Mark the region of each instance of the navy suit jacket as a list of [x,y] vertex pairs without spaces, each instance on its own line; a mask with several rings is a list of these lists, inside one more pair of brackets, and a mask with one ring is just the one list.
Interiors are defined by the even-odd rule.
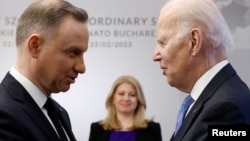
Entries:
[[[136,136],[136,141],[162,141],[161,131],[160,124],[155,122],[149,122],[147,128],[143,129],[141,129],[135,130]],[[109,141],[109,139],[111,131],[109,130],[104,130],[102,126],[97,122],[95,122],[91,124],[90,132],[89,141]]]
[[[0,85],[0,141],[59,141],[57,134],[54,130],[50,123],[40,108],[20,83],[13,77],[8,73],[7,73]],[[72,132],[71,127],[70,120],[68,115],[65,109],[61,107],[58,103],[56,103],[58,110],[60,113],[60,119],[71,141],[75,141],[76,140]]]
[[183,122],[183,123],[176,135],[171,137],[171,141],[208,141],[208,125],[225,125],[250,124],[250,93],[249,89],[246,84],[242,81],[236,73],[231,64],[227,64],[223,69],[218,72],[215,76],[209,83],[203,91],[193,106]]

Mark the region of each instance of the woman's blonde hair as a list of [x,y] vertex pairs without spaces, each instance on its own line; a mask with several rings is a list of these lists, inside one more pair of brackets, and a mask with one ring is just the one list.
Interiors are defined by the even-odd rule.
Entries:
[[115,106],[113,104],[113,100],[115,92],[116,92],[117,88],[120,84],[127,83],[131,84],[135,89],[137,94],[138,102],[137,108],[136,109],[134,115],[133,127],[131,127],[131,130],[135,129],[144,128],[146,127],[148,122],[153,120],[151,118],[150,120],[145,118],[146,103],[143,91],[140,84],[138,80],[132,76],[128,75],[123,75],[125,76],[121,76],[116,79],[112,86],[108,96],[106,100],[106,107],[108,112],[107,116],[104,120],[100,121],[100,123],[106,131],[107,130],[119,130],[122,128],[117,118]]

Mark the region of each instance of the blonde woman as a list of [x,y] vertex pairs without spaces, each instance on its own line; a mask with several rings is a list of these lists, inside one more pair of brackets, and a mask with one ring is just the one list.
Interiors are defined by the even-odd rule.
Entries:
[[161,130],[159,123],[155,122],[151,119],[146,119],[145,117],[146,103],[144,95],[140,84],[137,79],[132,76],[121,76],[115,80],[110,91],[108,96],[106,100],[106,106],[108,113],[106,118],[100,121],[92,123],[90,131],[89,141],[162,141]]

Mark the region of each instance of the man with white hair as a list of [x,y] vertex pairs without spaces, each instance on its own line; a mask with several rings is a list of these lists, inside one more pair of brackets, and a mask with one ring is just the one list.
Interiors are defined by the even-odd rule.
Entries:
[[[238,126],[250,124],[250,92],[248,86],[243,82],[229,62],[227,56],[227,48],[232,47],[233,43],[232,36],[226,23],[221,13],[212,0],[169,0],[162,9],[157,24],[157,45],[154,52],[153,60],[159,62],[164,75],[165,75],[170,86],[174,87],[183,92],[188,94],[188,98],[192,99],[188,108],[184,113],[184,117],[177,119],[176,129],[170,141],[203,141],[208,140],[211,133],[209,129],[219,125],[224,127],[234,125]],[[222,135],[217,132],[214,136]],[[244,136],[244,134],[239,134],[236,136]],[[223,132],[222,136],[228,135]],[[225,130],[231,130],[226,128]]]

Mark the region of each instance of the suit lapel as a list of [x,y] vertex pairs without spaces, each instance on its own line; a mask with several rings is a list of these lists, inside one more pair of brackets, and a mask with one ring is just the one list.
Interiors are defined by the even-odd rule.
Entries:
[[[23,110],[24,108],[24,110],[33,120],[41,129],[48,137],[49,138],[52,140],[59,140],[59,138],[57,134],[51,125],[48,120],[42,112],[38,112],[38,110],[41,109],[37,106],[36,108],[35,106],[31,107],[31,105],[27,103],[24,103]],[[38,107],[39,109],[37,109]]]
[[235,70],[232,68],[231,64],[227,64],[223,69],[218,72],[215,76],[209,83],[203,91],[195,103],[186,117],[181,127],[176,135],[171,137],[171,141],[177,141],[181,140],[188,130],[192,124],[199,115],[201,111],[203,108],[204,103],[213,96],[220,85],[226,80],[236,74]]
[[[42,131],[44,132],[47,137],[48,135],[48,139],[55,141],[59,141],[59,139],[56,132],[55,132],[53,128],[46,117],[43,113],[39,106],[38,106],[29,94],[18,81],[17,81],[8,73],[4,79],[2,83],[8,89],[9,93],[13,99],[17,101],[17,103],[18,103],[22,104],[22,108],[27,115],[34,121],[41,130]],[[26,121],[29,122],[31,121]]]

